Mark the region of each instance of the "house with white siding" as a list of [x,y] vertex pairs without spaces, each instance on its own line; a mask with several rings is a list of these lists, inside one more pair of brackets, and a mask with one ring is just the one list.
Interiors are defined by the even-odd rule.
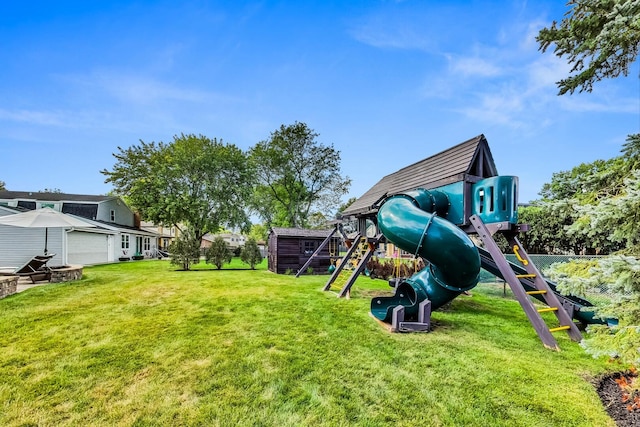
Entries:
[[[0,191],[0,216],[15,214],[23,211],[49,207],[60,212],[74,216],[88,223],[88,228],[48,228],[48,252],[56,255],[49,263],[53,265],[78,264],[87,265],[113,262],[141,257],[155,257],[159,237],[158,233],[140,228],[139,218],[120,197],[53,193],[7,191]],[[0,225],[0,266],[19,266],[25,263],[34,255],[42,254],[44,241],[44,229],[24,228]]]

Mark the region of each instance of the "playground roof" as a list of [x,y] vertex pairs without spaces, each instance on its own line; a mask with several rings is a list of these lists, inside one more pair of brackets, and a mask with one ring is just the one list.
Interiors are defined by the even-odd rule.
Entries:
[[424,188],[429,189],[460,181],[475,182],[481,179],[498,175],[497,170],[486,138],[482,134],[446,150],[408,166],[384,177],[346,209],[342,215],[363,215],[377,210],[376,203],[386,196],[417,188]]

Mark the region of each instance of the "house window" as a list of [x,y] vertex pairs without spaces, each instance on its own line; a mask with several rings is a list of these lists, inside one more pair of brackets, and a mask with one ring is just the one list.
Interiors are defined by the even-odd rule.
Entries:
[[143,243],[143,250],[148,251],[151,249],[151,241],[150,237],[145,237]]
[[124,251],[125,250],[129,249],[130,245],[130,241],[129,240],[130,236],[127,234],[123,234],[121,237],[121,247]]
[[110,222],[115,222],[115,219],[116,215],[115,210],[111,209],[113,210],[110,210]]
[[30,210],[35,210],[36,208],[36,202],[34,201],[24,201],[20,200],[19,202],[18,200],[17,206],[20,207]]

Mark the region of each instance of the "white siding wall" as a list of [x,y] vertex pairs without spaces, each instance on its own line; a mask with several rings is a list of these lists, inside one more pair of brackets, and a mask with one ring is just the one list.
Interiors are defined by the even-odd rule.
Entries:
[[110,211],[115,210],[115,223],[128,226],[134,226],[134,216],[131,210],[119,199],[113,199],[98,204],[98,208],[97,219],[102,221],[111,222]]
[[85,265],[105,263],[109,262],[113,260],[112,254],[109,253],[109,241],[110,235],[101,233],[97,233],[78,231],[71,231],[67,233],[67,249],[68,247],[67,259],[69,264],[78,264]]
[[[20,267],[26,263],[35,255],[42,255],[44,251],[45,228],[28,228],[0,225],[0,267]],[[50,266],[62,265],[66,263],[64,258],[63,243],[64,228],[48,228],[48,254],[57,254],[49,263]]]

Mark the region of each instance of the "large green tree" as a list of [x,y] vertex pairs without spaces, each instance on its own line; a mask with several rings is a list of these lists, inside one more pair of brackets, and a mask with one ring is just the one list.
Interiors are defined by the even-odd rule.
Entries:
[[336,217],[338,218],[342,217],[342,212],[343,212],[357,200],[357,197],[353,196],[354,197],[351,197],[345,202],[339,206],[336,213]]
[[588,225],[589,219],[583,212],[591,206],[601,201],[621,194],[624,188],[624,180],[630,175],[629,156],[619,156],[608,160],[599,160],[589,163],[583,163],[569,170],[553,173],[551,182],[544,185],[540,194],[544,198],[530,207],[519,210],[520,221],[532,225],[531,230],[524,239],[523,243],[544,253],[601,254],[608,254],[621,249],[620,242],[609,239],[609,230],[605,228],[591,228],[587,231],[579,227]]
[[[558,284],[559,289],[564,292],[582,296],[599,295],[604,291],[611,297],[598,305],[596,314],[604,318],[617,319],[617,323],[611,327],[599,326],[589,326],[590,336],[581,343],[594,356],[614,356],[626,364],[640,364],[640,279],[640,179],[640,150],[637,150],[636,139],[630,136],[623,149],[623,155],[608,164],[612,170],[604,175],[617,178],[600,180],[604,185],[600,190],[592,189],[595,196],[583,195],[582,202],[574,197],[575,221],[566,228],[569,233],[579,236],[596,245],[606,245],[613,254],[607,257],[586,261],[576,261],[566,264],[553,265],[548,273]],[[601,174],[607,170],[598,170]]]
[[0,181],[0,191],[6,190],[6,186],[4,181]]
[[[634,144],[631,136],[625,145],[623,150],[624,156],[618,157],[622,162],[611,175],[618,176],[618,180],[611,182],[603,196],[586,203],[576,205],[578,218],[568,230],[591,238],[604,235],[604,240],[617,244],[618,251],[640,256],[640,168],[635,167],[640,163],[640,153],[628,149]],[[611,190],[612,186],[616,190]]]
[[105,182],[112,183],[117,193],[123,195],[132,206],[141,213],[142,218],[159,224],[176,226],[181,229],[187,228],[198,242],[206,232],[214,233],[224,226],[248,228],[250,224],[247,211],[253,180],[245,153],[233,144],[228,144],[200,135],[182,134],[169,143],[143,142],[125,149],[118,147],[118,152],[113,154],[117,161],[112,169],[100,171],[107,177]]
[[540,194],[544,200],[559,200],[574,199],[580,203],[591,203],[601,199],[619,194],[622,188],[624,178],[628,175],[629,167],[625,156],[619,156],[608,160],[599,160],[589,163],[583,163],[569,170],[554,173],[550,183],[544,184]]
[[[593,229],[606,230],[610,240],[621,244],[624,249],[613,255],[593,261],[575,261],[568,264],[554,265],[548,273],[558,284],[559,289],[564,292],[584,296],[597,294],[606,290],[611,299],[597,306],[596,314],[604,318],[616,319],[617,323],[610,327],[594,325],[589,327],[590,336],[581,344],[594,356],[616,357],[625,364],[640,365],[640,276],[640,217],[640,170],[636,170],[629,178],[625,179],[625,186],[620,195],[602,200],[599,204],[581,206],[581,213],[584,220],[573,225],[578,231],[588,235]],[[636,388],[640,387],[637,382]]]
[[605,78],[614,78],[622,75],[627,76],[632,63],[636,60],[640,46],[640,2],[636,0],[570,0],[567,4],[570,8],[560,23],[554,21],[550,27],[542,29],[536,38],[543,52],[554,44],[554,52],[558,57],[566,58],[571,67],[571,75],[557,82],[560,94],[572,93],[576,90],[591,92],[594,83]]
[[269,228],[264,224],[252,224],[252,225],[248,234],[248,237],[254,238],[258,242],[266,242],[268,238]]
[[342,176],[340,168],[340,152],[332,146],[325,145],[317,141],[318,134],[304,123],[296,122],[291,125],[282,125],[270,135],[269,139],[257,143],[250,151],[250,157],[258,179],[258,185],[255,192],[253,206],[255,210],[269,226],[273,225],[291,227],[308,227],[310,215],[319,212],[328,217],[340,203],[340,197],[346,193],[350,185],[350,178]]
[[566,201],[542,202],[536,201],[531,205],[518,208],[518,217],[520,222],[529,225],[529,230],[521,236],[520,240],[529,253],[536,254],[561,254],[569,252],[575,254],[581,251],[581,242],[568,234],[565,228],[571,224],[575,215],[571,202]]
[[[640,249],[638,220],[636,212],[640,211],[640,134],[629,135],[623,150],[623,155],[612,164],[589,171],[589,185],[572,189],[576,203],[577,219],[567,230],[592,240],[607,241],[621,245],[622,252],[633,256],[619,254],[584,265],[581,274],[574,273],[581,265],[576,263],[555,267],[550,273],[559,283],[559,289],[576,294],[594,291],[604,283],[613,291],[612,301],[598,308],[597,313],[603,317],[618,318],[618,324],[613,327],[590,327],[592,335],[582,343],[593,355],[617,356],[625,363],[640,364],[640,261]],[[558,82],[559,94],[571,94],[576,90],[590,92],[595,82],[628,74],[631,64],[636,60],[640,46],[640,0],[569,0],[570,9],[561,23],[554,22],[549,28],[542,29],[537,38],[541,50],[546,51],[553,43],[555,55],[567,59],[572,68],[568,77]],[[569,183],[578,176],[567,176]],[[578,188],[584,194],[578,195]],[[573,274],[566,274],[569,269]]]

